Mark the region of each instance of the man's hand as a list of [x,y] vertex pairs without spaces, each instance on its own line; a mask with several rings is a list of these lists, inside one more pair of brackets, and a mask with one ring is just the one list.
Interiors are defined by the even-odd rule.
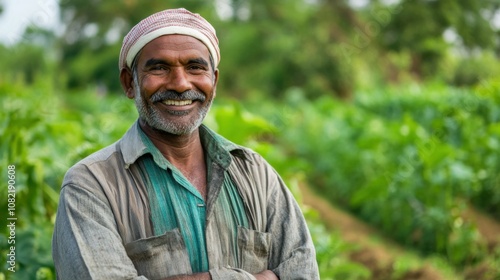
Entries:
[[270,270],[265,270],[253,276],[255,276],[257,280],[279,280],[279,278]]
[[204,273],[200,273],[189,275],[184,275],[172,276],[165,279],[163,280],[211,280],[212,278],[211,279],[210,273],[206,272]]
[[[211,274],[207,272],[205,273],[201,273],[190,275],[184,275],[172,276],[165,279],[163,280],[210,280],[212,279],[210,275]],[[257,280],[279,280],[279,278],[270,270],[266,270],[254,275]]]

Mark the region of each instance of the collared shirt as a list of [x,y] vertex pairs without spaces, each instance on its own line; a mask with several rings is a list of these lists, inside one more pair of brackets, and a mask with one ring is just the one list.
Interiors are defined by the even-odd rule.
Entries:
[[[182,235],[191,264],[191,268],[194,273],[208,271],[208,260],[205,235],[204,233],[206,213],[205,209],[206,205],[204,199],[199,192],[185,177],[180,171],[165,158],[139,127],[139,134],[149,153],[139,158],[137,162],[147,189],[151,212],[151,218],[155,235],[159,235],[178,228]],[[206,163],[209,167],[213,162],[222,166],[226,169],[217,169],[224,178],[219,196],[215,202],[222,210],[220,218],[228,232],[228,239],[231,243],[229,255],[238,256],[237,237],[237,230],[239,226],[248,227],[248,221],[246,217],[242,200],[235,185],[226,170],[230,161],[230,153],[225,150],[216,154],[214,147],[221,146],[220,140],[211,136],[208,130],[202,129],[201,138],[202,144],[206,149]],[[214,171],[211,167],[208,171],[208,178],[212,177]],[[233,259],[233,263],[238,263],[237,259]]]
[[[155,232],[150,201],[152,197],[148,191],[139,160],[148,154],[148,149],[142,140],[137,122],[118,142],[86,158],[69,169],[63,182],[53,238],[53,257],[58,279],[161,279],[166,277],[193,273],[185,239],[178,227],[160,234]],[[208,269],[213,279],[255,279],[254,274],[269,268],[282,279],[319,279],[314,247],[303,216],[296,202],[278,175],[261,156],[249,149],[233,144],[203,126],[199,128],[201,137],[212,138],[214,141],[204,141],[204,150],[212,150],[213,159],[207,168],[210,175],[207,179],[207,197],[205,209],[205,238]],[[248,222],[246,226],[239,225],[234,237],[223,216],[227,214],[227,208],[217,202],[224,193],[224,181],[230,178],[241,199]],[[235,243],[238,250],[232,249]],[[221,156],[228,153],[229,157]]]

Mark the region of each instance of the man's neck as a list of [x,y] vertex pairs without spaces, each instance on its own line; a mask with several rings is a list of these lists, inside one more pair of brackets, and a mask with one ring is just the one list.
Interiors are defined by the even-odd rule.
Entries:
[[200,193],[206,201],[207,188],[206,173],[207,175],[206,163],[199,133],[199,128],[189,135],[175,135],[163,132],[152,128],[140,120],[140,126],[146,135],[168,161],[172,164],[183,174]]
[[179,169],[191,169],[190,167],[198,165],[200,161],[204,159],[203,151],[198,128],[192,133],[188,135],[176,135],[164,132],[153,128],[141,121],[140,122],[141,128],[147,136],[167,160]]

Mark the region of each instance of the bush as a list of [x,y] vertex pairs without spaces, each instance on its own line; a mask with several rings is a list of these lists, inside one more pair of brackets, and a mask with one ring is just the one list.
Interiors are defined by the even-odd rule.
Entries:
[[456,86],[475,86],[480,82],[491,78],[496,77],[500,74],[500,68],[494,54],[492,53],[485,53],[480,55],[469,57],[461,58],[458,62],[455,68],[451,83]]
[[284,110],[275,105],[267,107],[259,104],[259,110],[271,120],[278,119],[282,122],[277,142],[289,153],[291,158],[298,158],[312,166],[308,173],[308,180],[333,202],[339,204],[355,213],[401,243],[414,247],[427,254],[438,253],[448,257],[456,266],[474,263],[485,256],[486,252],[474,226],[468,222],[460,222],[464,202],[473,201],[478,205],[498,205],[499,188],[491,183],[500,167],[493,158],[498,154],[498,109],[500,104],[492,97],[481,95],[477,92],[432,85],[425,87],[410,85],[406,87],[389,88],[369,93],[358,93],[353,103],[346,103],[327,97],[310,102],[297,89],[289,91]]

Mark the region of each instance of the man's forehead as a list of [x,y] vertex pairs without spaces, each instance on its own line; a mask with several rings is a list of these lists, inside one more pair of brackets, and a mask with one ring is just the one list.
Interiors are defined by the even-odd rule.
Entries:
[[163,35],[159,37],[154,39],[150,42],[145,45],[144,48],[153,46],[156,47],[161,47],[166,48],[183,50],[184,49],[197,49],[202,50],[208,54],[210,52],[206,45],[198,39],[187,35],[179,34],[169,34],[167,35]]
[[202,42],[195,38],[185,35],[180,35],[176,34],[174,35],[166,35],[158,37],[147,44],[144,47],[137,55],[136,59],[140,57],[145,59],[154,58],[158,59],[162,58],[177,58],[185,60],[196,59],[200,58],[208,60],[210,57],[210,51]]

